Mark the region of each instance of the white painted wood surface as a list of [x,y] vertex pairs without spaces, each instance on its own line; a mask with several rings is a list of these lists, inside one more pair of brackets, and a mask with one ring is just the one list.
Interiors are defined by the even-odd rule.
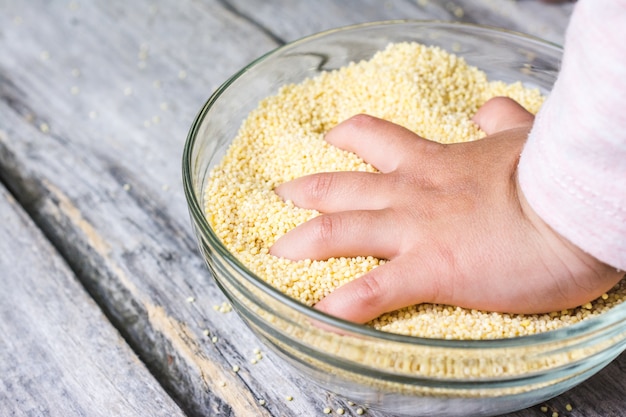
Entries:
[[[181,185],[181,154],[187,131],[197,111],[215,88],[252,59],[284,43],[329,28],[370,21],[402,18],[457,20],[510,28],[561,43],[572,4],[549,5],[533,0],[400,0],[394,1],[362,0],[205,0],[122,1],[0,0],[0,178],[61,256],[141,361],[111,364],[122,375],[140,375],[145,365],[188,416],[320,416],[324,407],[344,407],[350,416],[355,408],[300,377],[270,353],[253,366],[254,349],[262,346],[234,313],[221,313],[212,308],[225,300],[196,251]],[[623,356],[598,376],[547,404],[562,415],[618,417],[626,407]],[[0,348],[0,361],[38,361],[33,355],[43,355],[59,373],[48,375],[33,365],[30,377],[42,377],[53,394],[53,378],[73,371],[31,336],[49,327],[54,317],[42,317],[35,329],[20,331],[4,323],[22,347],[21,352]],[[0,415],[21,415],[50,405],[36,395],[45,392],[15,377],[11,389],[34,394],[17,404],[5,384],[0,386]],[[32,261],[14,257],[10,244],[2,257],[11,274],[28,269]],[[101,341],[88,339],[80,342],[103,358],[118,345],[104,346]],[[3,296],[1,311],[19,311],[22,299]],[[10,197],[0,195],[0,213],[17,211]],[[147,402],[155,401],[148,392],[129,386],[125,391]],[[511,415],[525,417],[546,415],[537,406]],[[85,402],[80,392],[68,392],[69,404]],[[118,402],[110,401],[110,415],[136,415],[117,411]],[[0,224],[1,238],[17,231],[6,224]],[[50,279],[40,271],[31,275],[34,284]],[[41,257],[39,270],[55,261],[48,255]],[[68,330],[81,325],[79,320],[66,323]],[[572,412],[564,413],[567,402],[575,406]],[[370,410],[367,415],[384,416]]]

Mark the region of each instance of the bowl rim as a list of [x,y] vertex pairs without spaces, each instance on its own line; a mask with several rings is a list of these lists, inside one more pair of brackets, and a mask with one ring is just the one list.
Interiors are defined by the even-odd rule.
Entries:
[[188,132],[182,155],[182,174],[184,193],[192,220],[217,253],[250,284],[281,303],[314,321],[350,334],[377,339],[387,342],[402,343],[432,347],[486,349],[527,346],[584,336],[618,324],[626,317],[626,303],[620,303],[606,312],[571,325],[557,329],[530,335],[491,339],[449,339],[420,337],[382,331],[366,325],[347,321],[314,309],[283,293],[252,272],[224,246],[209,224],[200,203],[201,196],[197,196],[194,190],[192,176],[192,161],[193,151],[198,138],[198,130],[205,117],[214,104],[229,87],[242,76],[266,60],[287,50],[305,43],[340,32],[359,30],[371,27],[378,27],[402,24],[420,27],[441,27],[462,28],[474,31],[490,32],[509,37],[521,39],[557,50],[562,53],[562,46],[535,36],[503,28],[486,25],[454,21],[404,19],[369,22],[343,26],[308,35],[281,45],[257,57],[232,75],[212,93],[196,115]]

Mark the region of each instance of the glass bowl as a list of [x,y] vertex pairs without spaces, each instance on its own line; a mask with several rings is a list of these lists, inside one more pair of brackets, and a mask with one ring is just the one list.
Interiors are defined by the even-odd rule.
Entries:
[[257,59],[229,79],[208,99],[191,126],[184,150],[183,163],[184,188],[192,222],[201,252],[216,281],[241,317],[269,348],[276,352],[305,376],[328,390],[360,404],[398,415],[427,416],[491,416],[529,407],[559,394],[593,375],[618,355],[626,347],[626,305],[622,304],[601,315],[561,329],[536,335],[505,339],[469,341],[430,339],[391,334],[331,317],[286,296],[253,274],[226,249],[209,225],[204,214],[204,194],[210,170],[221,160],[243,121],[263,98],[275,94],[280,86],[294,83],[372,56],[392,42],[412,41],[439,46],[464,58],[469,63],[485,71],[490,79],[508,82],[520,81],[547,94],[556,78],[562,53],[561,47],[527,36],[493,28],[449,22],[392,21],[359,25],[329,31],[287,44]]

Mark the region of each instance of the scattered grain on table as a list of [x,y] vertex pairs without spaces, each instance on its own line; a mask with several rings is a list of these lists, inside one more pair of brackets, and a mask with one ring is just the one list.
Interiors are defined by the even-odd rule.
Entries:
[[220,304],[217,304],[213,306],[213,309],[218,312],[225,314],[231,312],[232,310],[232,305],[228,302],[225,301]]

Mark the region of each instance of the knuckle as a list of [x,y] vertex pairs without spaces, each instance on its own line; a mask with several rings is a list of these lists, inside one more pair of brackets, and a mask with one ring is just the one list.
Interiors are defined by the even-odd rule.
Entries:
[[359,285],[355,288],[354,297],[359,305],[371,307],[377,307],[382,303],[385,292],[385,287],[381,275],[377,274],[375,270],[359,278]]
[[327,199],[330,193],[333,182],[333,176],[327,173],[322,173],[318,174],[314,174],[307,178],[303,188],[304,192],[309,203],[314,206]]
[[340,220],[336,217],[321,215],[312,220],[312,235],[313,239],[317,244],[324,245],[336,239],[340,229]]

